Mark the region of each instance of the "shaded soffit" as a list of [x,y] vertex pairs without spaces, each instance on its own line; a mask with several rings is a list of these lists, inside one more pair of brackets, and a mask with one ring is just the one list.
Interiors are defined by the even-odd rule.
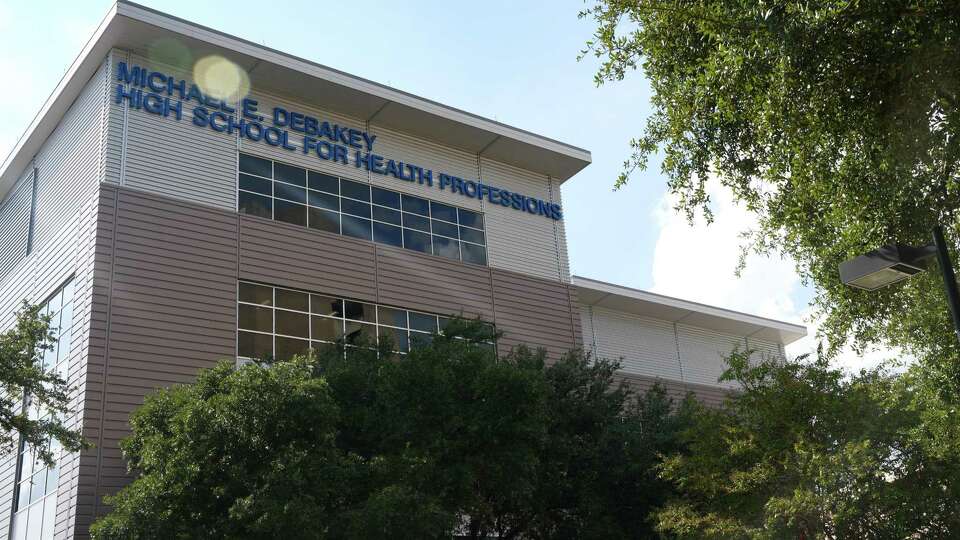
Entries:
[[571,281],[577,291],[578,299],[581,305],[595,306],[630,314],[686,324],[733,335],[751,337],[785,344],[789,344],[807,335],[807,331],[804,326],[747,314],[735,311],[684,300],[576,276]]
[[549,176],[563,183],[592,162],[589,151],[488,119],[355,76],[129,2],[121,1],[113,6],[0,168],[0,200],[4,197],[18,175],[27,165],[112,48],[142,51],[160,37],[174,37],[190,48],[195,57],[218,53],[247,70],[257,91],[287,97],[319,108],[373,122],[379,125],[445,144],[498,161]]

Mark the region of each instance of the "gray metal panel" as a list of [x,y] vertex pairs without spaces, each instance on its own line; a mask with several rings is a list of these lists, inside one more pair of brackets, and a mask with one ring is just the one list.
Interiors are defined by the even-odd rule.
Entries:
[[[491,267],[500,268],[547,279],[570,281],[562,272],[564,264],[565,254],[561,254],[560,240],[557,222],[548,217],[537,215],[484,201],[483,207],[486,227],[489,263]],[[486,159],[480,159],[481,177],[484,183],[547,201],[551,200],[550,180],[544,176]],[[518,235],[518,231],[523,231],[522,235]]]
[[101,224],[104,234],[98,237],[97,263],[108,271],[97,280],[106,298],[95,299],[94,317],[104,316],[105,348],[103,356],[96,359],[91,349],[90,370],[103,372],[105,392],[89,387],[85,422],[96,434],[94,479],[87,480],[97,488],[92,498],[82,496],[77,509],[77,535],[84,535],[91,519],[106,510],[101,500],[130,481],[117,443],[130,432],[126,418],[150,391],[173,384],[191,382],[199,369],[211,367],[219,360],[235,356],[237,259],[238,226],[236,215],[130,189],[119,188],[114,209],[108,196],[102,200]]
[[684,373],[679,363],[677,344],[673,324],[669,322],[637,316],[597,307],[593,307],[593,325],[598,357],[610,360],[620,360],[623,372],[650,377],[660,377],[680,381],[684,381]]
[[240,277],[243,279],[331,294],[362,300],[376,301],[376,269],[374,244],[338,235],[249,216],[240,216]]
[[534,347],[545,347],[549,359],[555,360],[577,345],[569,286],[558,281],[540,279],[517,273],[491,268],[491,283],[493,291],[497,328],[504,333],[501,343],[501,351],[522,343]]
[[466,264],[430,255],[422,254],[404,249],[377,245],[378,302],[385,304],[443,314],[462,315],[471,318],[478,316],[488,321],[493,321],[493,303],[490,288],[490,271],[485,267]]
[[[114,105],[111,109],[111,115],[122,114],[124,121],[125,144],[122,149],[122,157],[120,185],[144,191],[173,197],[226,210],[236,210],[236,136],[198,127],[192,124],[192,109],[195,104],[183,102],[183,118],[178,122],[172,114],[166,117],[131,108],[125,100],[119,113]],[[175,68],[149,62],[143,58],[130,53],[128,61],[170,73],[191,82],[190,74]],[[114,67],[123,58],[119,55],[114,55]]]

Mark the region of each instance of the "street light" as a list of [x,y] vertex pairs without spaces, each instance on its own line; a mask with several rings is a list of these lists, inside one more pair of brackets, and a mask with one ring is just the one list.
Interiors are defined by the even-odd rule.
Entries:
[[960,342],[960,294],[941,226],[936,226],[933,231],[933,244],[917,247],[898,244],[887,245],[880,248],[841,263],[839,268],[841,280],[844,284],[864,290],[873,291],[893,284],[925,270],[929,259],[936,256],[940,267],[957,338]]

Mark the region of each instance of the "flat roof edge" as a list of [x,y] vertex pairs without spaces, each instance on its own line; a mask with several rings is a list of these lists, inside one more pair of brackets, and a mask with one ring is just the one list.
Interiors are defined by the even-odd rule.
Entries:
[[651,303],[719,318],[762,327],[776,331],[791,339],[783,344],[788,344],[807,335],[807,328],[803,325],[787,322],[687,300],[583,277],[579,276],[572,276],[572,285],[581,289],[591,290],[640,302]]
[[[588,150],[447,105],[367,79],[306,59],[211,28],[126,0],[117,0],[118,14],[181,33],[188,33],[192,28],[194,37],[268,61],[331,81],[349,88],[414,108],[503,136],[512,138],[584,162],[584,167],[591,162],[592,156]],[[211,40],[195,34],[197,30],[209,33]],[[178,23],[182,28],[178,29],[172,28],[166,21]],[[217,39],[224,41],[218,44]]]

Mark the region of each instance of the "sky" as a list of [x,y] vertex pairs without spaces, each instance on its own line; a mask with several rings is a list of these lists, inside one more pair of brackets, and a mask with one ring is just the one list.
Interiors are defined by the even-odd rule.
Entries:
[[[306,59],[592,151],[593,163],[561,187],[569,253],[573,274],[809,326],[811,336],[787,348],[790,356],[814,350],[816,325],[807,306],[814,292],[801,284],[790,260],[751,256],[740,279],[735,276],[741,233],[755,221],[721,190],[713,190],[715,223],[690,223],[674,210],[658,161],[652,161],[648,170],[634,174],[626,187],[614,192],[613,185],[629,152],[629,140],[639,135],[650,111],[650,87],[639,70],[622,81],[597,87],[593,78],[599,63],[595,58],[576,59],[594,30],[590,20],[578,18],[583,0],[490,0],[483,2],[416,1],[399,2],[368,0],[361,7],[304,1],[262,2],[249,1],[143,0],[142,4]],[[6,156],[111,6],[111,1],[0,0],[0,119],[0,155]],[[890,353],[879,351],[860,357],[847,350],[837,361],[850,370],[875,364]]]

